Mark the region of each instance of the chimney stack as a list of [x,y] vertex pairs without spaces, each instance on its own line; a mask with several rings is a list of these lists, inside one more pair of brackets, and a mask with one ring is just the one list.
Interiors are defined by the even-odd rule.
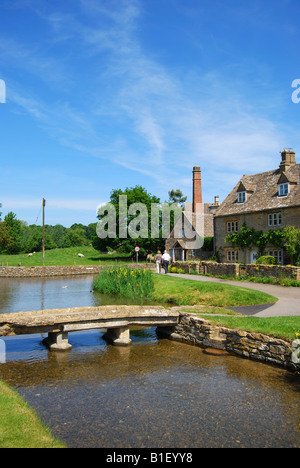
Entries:
[[295,165],[296,163],[295,157],[295,153],[292,149],[288,148],[290,149],[284,149],[281,153],[282,160],[279,167],[280,171],[280,172],[284,172],[290,167]]
[[193,213],[200,212],[202,207],[198,206],[197,208],[197,204],[202,204],[202,196],[201,177],[201,173],[200,166],[194,166],[193,169]]

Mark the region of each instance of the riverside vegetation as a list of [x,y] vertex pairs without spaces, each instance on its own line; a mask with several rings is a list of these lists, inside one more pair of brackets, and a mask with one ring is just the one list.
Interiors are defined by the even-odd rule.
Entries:
[[277,298],[268,294],[261,292],[231,285],[210,283],[172,277],[165,277],[165,275],[156,275],[150,270],[125,267],[112,267],[104,269],[99,274],[93,284],[93,289],[101,293],[111,294],[115,294],[126,297],[139,297],[162,303],[169,303],[175,305],[203,305],[219,307],[241,306],[276,302]]

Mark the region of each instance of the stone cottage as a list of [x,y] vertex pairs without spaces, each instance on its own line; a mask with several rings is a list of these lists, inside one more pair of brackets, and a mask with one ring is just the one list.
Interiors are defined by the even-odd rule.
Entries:
[[219,197],[215,197],[215,202],[210,204],[202,202],[202,183],[200,166],[194,166],[193,171],[193,199],[192,203],[184,203],[184,209],[166,241],[166,250],[168,250],[173,260],[180,260],[180,261],[196,259],[206,259],[214,252],[202,249],[204,237],[214,237],[213,226],[214,211],[219,207]]
[[[279,168],[267,172],[243,176],[216,211],[214,219],[215,250],[222,262],[236,262],[251,263],[256,260],[258,253],[258,248],[245,248],[233,247],[232,243],[226,241],[226,235],[240,231],[241,227],[245,224],[248,228],[253,228],[257,231],[261,230],[265,233],[271,229],[277,230],[290,225],[300,228],[300,164],[296,164],[295,152],[290,149],[284,149],[281,153],[281,160]],[[265,253],[274,256],[279,264],[285,264],[288,259],[283,248],[267,245]]]

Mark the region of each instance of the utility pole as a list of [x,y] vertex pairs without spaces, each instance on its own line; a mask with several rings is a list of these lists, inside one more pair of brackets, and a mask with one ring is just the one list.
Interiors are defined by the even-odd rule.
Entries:
[[45,247],[45,206],[46,202],[44,198],[43,199],[43,231],[42,246],[42,250],[43,266],[44,264]]

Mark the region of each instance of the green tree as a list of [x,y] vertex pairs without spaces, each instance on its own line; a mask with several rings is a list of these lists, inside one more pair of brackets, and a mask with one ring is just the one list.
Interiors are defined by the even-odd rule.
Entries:
[[146,189],[138,185],[136,187],[123,189],[116,189],[111,192],[110,202],[98,212],[98,218],[101,222],[102,232],[107,231],[107,236],[102,238],[96,237],[93,242],[93,246],[98,249],[104,251],[108,248],[125,252],[132,252],[135,246],[139,246],[141,250],[141,254],[148,252],[154,252],[159,248],[163,248],[165,242],[160,232],[156,238],[152,238],[151,233],[151,218],[152,204],[157,206],[160,205],[160,199],[152,194],[148,193]]
[[[34,231],[30,238],[28,240],[24,248],[25,252],[38,252],[42,250],[43,238],[43,230],[41,226],[36,226]],[[49,250],[53,249],[57,247],[52,238],[50,234],[45,230],[45,234],[44,238],[45,242],[45,250]]]
[[183,194],[181,190],[179,189],[175,189],[177,190],[172,189],[172,190],[168,192],[169,198],[169,203],[179,205],[182,207],[183,207],[185,202],[186,202],[187,198],[186,196],[183,196]]
[[10,244],[7,250],[7,253],[11,254],[15,254],[20,252],[22,248],[21,232],[22,228],[22,222],[16,218],[16,216],[13,212],[9,212],[4,218],[4,222],[8,230],[8,234],[10,239]]
[[6,222],[0,222],[0,253],[6,253],[8,252],[11,245],[11,241],[9,233],[9,230],[5,223]]
[[293,226],[288,226],[283,229],[284,239],[284,245],[292,263],[296,265],[300,265],[300,229],[297,229]]
[[63,246],[65,247],[78,246],[82,246],[87,245],[87,240],[86,236],[85,229],[79,227],[74,229],[71,227],[66,229],[64,238],[64,242]]

